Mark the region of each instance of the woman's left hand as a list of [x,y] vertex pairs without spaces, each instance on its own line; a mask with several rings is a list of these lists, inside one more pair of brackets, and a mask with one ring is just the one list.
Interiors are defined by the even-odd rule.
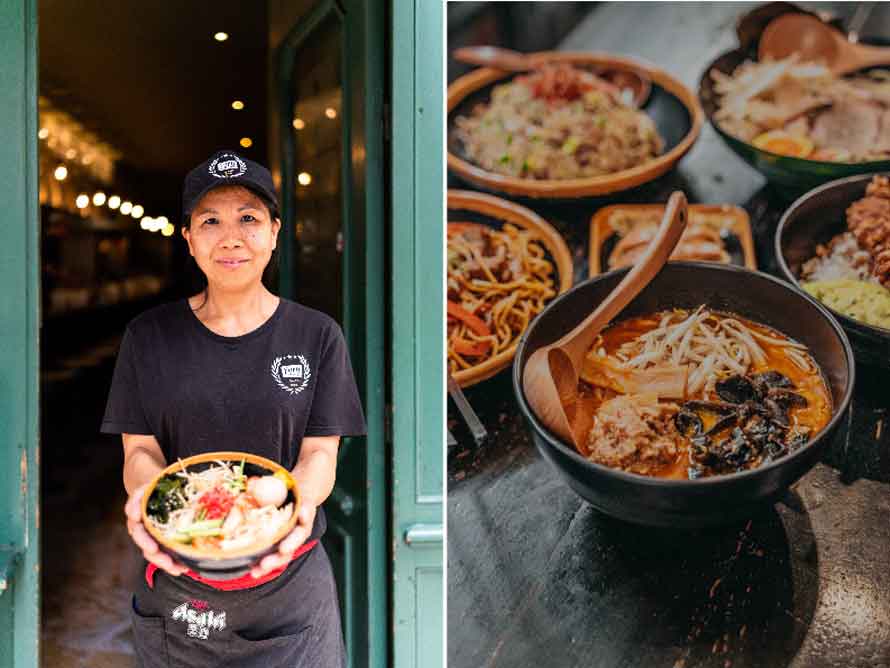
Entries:
[[252,568],[250,573],[253,578],[259,578],[273,570],[287,565],[291,560],[293,554],[300,546],[304,544],[311,534],[316,514],[316,506],[311,503],[303,503],[299,508],[296,527],[280,542],[278,552],[268,555]]

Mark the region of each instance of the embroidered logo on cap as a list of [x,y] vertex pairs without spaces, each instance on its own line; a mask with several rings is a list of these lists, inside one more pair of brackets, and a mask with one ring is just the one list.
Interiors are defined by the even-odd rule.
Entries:
[[277,385],[286,392],[292,395],[296,395],[306,389],[311,378],[311,368],[305,356],[301,355],[286,355],[275,358],[271,366],[271,373]]
[[226,179],[237,177],[243,175],[247,169],[246,163],[237,155],[230,153],[223,153],[216,157],[211,163],[209,167],[209,172],[213,177]]

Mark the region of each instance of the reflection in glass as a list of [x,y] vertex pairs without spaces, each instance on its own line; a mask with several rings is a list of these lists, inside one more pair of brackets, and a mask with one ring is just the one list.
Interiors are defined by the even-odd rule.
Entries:
[[314,33],[295,54],[294,101],[291,122],[295,151],[294,171],[295,181],[287,186],[295,189],[295,232],[296,236],[295,289],[297,300],[306,305],[323,311],[342,322],[342,245],[343,199],[341,174],[343,149],[343,127],[341,122],[342,96],[340,45],[342,27],[332,19]]

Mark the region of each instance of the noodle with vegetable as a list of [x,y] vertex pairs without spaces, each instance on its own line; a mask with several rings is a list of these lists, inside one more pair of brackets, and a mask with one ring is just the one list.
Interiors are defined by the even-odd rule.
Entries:
[[272,539],[290,520],[294,511],[293,502],[284,503],[289,497],[290,478],[280,473],[262,476],[248,476],[244,474],[244,463],[216,461],[212,466],[195,473],[184,467],[172,474],[163,477],[155,487],[147,505],[147,515],[154,528],[166,539],[210,553],[235,551]]
[[453,373],[473,367],[513,347],[529,323],[556,294],[554,266],[547,258],[545,248],[532,232],[506,223],[501,231],[473,223],[448,223],[448,353],[449,371]]

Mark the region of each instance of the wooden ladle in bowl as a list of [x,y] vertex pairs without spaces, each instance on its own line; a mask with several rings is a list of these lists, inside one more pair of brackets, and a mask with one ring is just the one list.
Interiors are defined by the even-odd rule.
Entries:
[[577,326],[557,341],[535,351],[526,363],[523,373],[523,391],[532,410],[545,426],[565,441],[579,446],[574,425],[577,416],[579,371],[585,355],[600,332],[630,303],[661,270],[678,242],[687,224],[687,199],[681,191],[675,191],[669,199],[660,226],[641,259],[598,307]]
[[758,47],[758,59],[762,61],[767,58],[782,59],[794,53],[798,53],[802,61],[822,61],[833,74],[840,75],[847,74],[868,67],[879,65],[890,65],[890,48],[867,46],[848,41],[842,33],[811,15],[799,13],[787,13],[779,16],[769,23],[761,35]]
[[[544,64],[539,58],[534,58],[526,54],[512,50],[493,46],[470,46],[456,49],[451,53],[455,60],[469,64],[497,69],[504,71],[518,73],[532,70]],[[622,93],[629,91],[630,102],[634,108],[642,108],[651,93],[651,80],[632,70],[602,68],[594,72],[599,76],[618,88]]]

